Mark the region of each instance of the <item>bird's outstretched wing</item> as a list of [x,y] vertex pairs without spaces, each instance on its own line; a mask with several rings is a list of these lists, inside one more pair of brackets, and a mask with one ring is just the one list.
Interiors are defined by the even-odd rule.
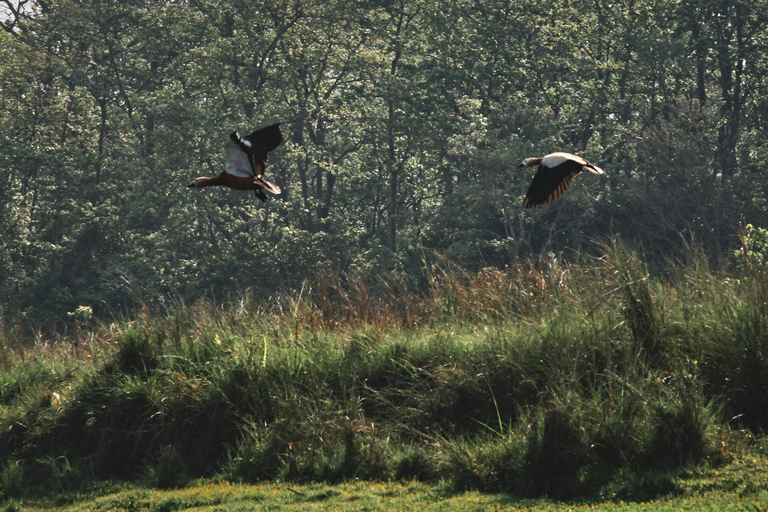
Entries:
[[242,148],[241,144],[237,143],[240,139],[237,133],[233,133],[223,144],[226,154],[226,172],[234,176],[241,177],[255,177],[249,156]]
[[242,139],[249,141],[254,146],[259,146],[266,152],[272,151],[279,146],[283,139],[280,129],[280,122],[272,125],[259,129],[246,136]]
[[262,175],[266,166],[268,152],[274,150],[282,141],[282,135],[278,123],[257,130],[244,137],[240,137],[237,132],[233,132],[224,144],[227,156],[226,171],[234,176],[247,177],[257,177]]
[[245,149],[248,154],[255,176],[261,176],[266,168],[268,152],[274,150],[283,140],[281,132],[279,127],[279,123],[256,130],[242,139]]
[[574,178],[583,171],[584,164],[573,160],[568,160],[553,168],[540,164],[538,169],[530,185],[523,204],[526,208],[546,204],[562,196],[565,191],[569,188]]

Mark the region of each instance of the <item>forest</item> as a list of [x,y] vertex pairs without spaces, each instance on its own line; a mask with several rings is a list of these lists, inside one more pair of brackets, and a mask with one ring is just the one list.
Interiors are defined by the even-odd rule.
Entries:
[[[544,257],[570,258],[575,251],[594,252],[596,243],[615,238],[640,249],[652,266],[683,258],[698,246],[717,267],[731,264],[744,225],[768,226],[768,3],[764,0],[457,0],[258,0],[240,3],[215,0],[4,0],[0,5],[0,304],[5,321],[47,330],[71,323],[71,313],[84,306],[103,319],[176,300],[222,299],[246,289],[266,298],[328,275],[346,282],[397,274],[420,290],[425,266],[444,259],[472,270],[509,267]],[[222,143],[231,131],[244,133],[273,122],[281,122],[285,141],[270,157],[266,175],[283,189],[283,195],[262,205],[247,191],[185,188],[196,176],[217,174],[224,166]],[[519,167],[521,160],[554,151],[575,152],[605,169],[605,176],[580,176],[561,200],[529,211],[521,203],[534,170]]]

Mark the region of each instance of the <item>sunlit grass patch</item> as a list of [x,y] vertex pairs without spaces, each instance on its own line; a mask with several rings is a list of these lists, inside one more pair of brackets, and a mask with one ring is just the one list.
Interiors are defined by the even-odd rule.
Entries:
[[237,484],[225,482],[200,481],[186,488],[171,490],[159,490],[132,488],[96,497],[85,497],[64,502],[43,500],[8,503],[8,510],[72,512],[91,511],[127,511],[170,512],[178,510],[215,511],[275,510],[288,512],[313,510],[362,511],[422,510],[431,512],[446,511],[519,511],[572,512],[581,510],[638,512],[645,511],[726,511],[763,510],[768,503],[766,491],[747,493],[709,492],[694,496],[686,496],[648,501],[618,501],[560,502],[547,499],[523,499],[507,494],[488,494],[475,491],[456,493],[448,492],[444,486],[435,486],[414,482],[406,483],[355,481],[331,485],[318,483],[306,485],[285,483],[269,483],[257,485]]

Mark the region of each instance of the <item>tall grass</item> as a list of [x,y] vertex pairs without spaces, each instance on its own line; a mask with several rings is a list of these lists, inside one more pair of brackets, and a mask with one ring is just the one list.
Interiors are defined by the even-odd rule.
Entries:
[[444,480],[456,488],[568,497],[608,492],[625,497],[671,491],[675,475],[686,468],[726,462],[735,452],[740,428],[759,434],[767,426],[766,299],[768,275],[763,267],[744,267],[734,276],[714,272],[700,256],[652,275],[637,254],[615,243],[598,258],[582,256],[569,265],[557,260],[473,273],[444,260],[425,268],[419,288],[410,279],[324,275],[294,294],[260,302],[246,293],[224,304],[179,302],[161,313],[144,312],[113,324],[80,326],[76,340],[6,350],[0,380],[0,488],[6,495],[20,494],[30,482],[69,490],[96,478],[131,478],[159,486],[179,486],[192,477],[217,475],[232,480],[338,481],[352,478]]

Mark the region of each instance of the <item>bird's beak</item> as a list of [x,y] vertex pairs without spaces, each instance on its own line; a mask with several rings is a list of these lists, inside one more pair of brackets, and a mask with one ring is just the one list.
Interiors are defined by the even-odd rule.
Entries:
[[521,163],[518,167],[524,167],[524,164]]
[[192,188],[196,186],[194,184],[190,184],[186,187],[188,188]]

